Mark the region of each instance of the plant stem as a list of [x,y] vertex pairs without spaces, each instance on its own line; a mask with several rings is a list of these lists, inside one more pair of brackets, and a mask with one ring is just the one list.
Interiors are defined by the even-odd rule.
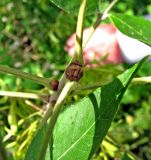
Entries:
[[8,91],[0,91],[0,96],[5,96],[19,98],[32,99],[40,99],[44,96],[41,95],[41,96],[37,94],[31,93],[18,92],[14,92],[10,91],[12,92]]
[[47,121],[50,116],[51,116],[54,104],[54,102],[56,102],[60,94],[66,83],[66,81],[65,74],[63,74],[62,78],[61,78],[59,83],[58,90],[54,92],[51,96],[49,100],[49,104],[48,102],[46,106],[47,109],[44,115],[43,116],[43,117],[40,122],[39,125],[38,130],[42,128],[43,126]]
[[47,103],[45,107],[48,109],[45,111],[43,116],[38,126],[37,132],[41,129],[43,129],[41,128],[45,125],[43,124],[46,124],[47,121],[51,116],[53,112],[53,105],[51,103]]
[[75,50],[74,56],[74,60],[78,60],[79,61],[83,64],[83,51],[82,47],[83,39],[83,25],[84,21],[85,13],[86,8],[87,0],[83,0],[79,10],[78,20],[77,22],[76,35]]
[[[87,0],[83,0],[80,7],[79,12],[77,24],[76,33],[75,51],[74,58],[72,60],[72,61],[77,60],[83,64],[83,54],[82,54],[83,52],[82,47],[83,31],[83,26],[85,14]],[[55,102],[60,94],[65,85],[67,80],[65,76],[65,73],[64,73],[59,83],[58,90],[55,92],[54,93],[50,98],[50,102],[51,103],[47,104],[47,108],[48,108],[44,115],[44,116],[41,121],[39,125],[39,129],[43,126],[51,115],[52,113],[52,109],[53,105],[52,102]]]
[[21,78],[23,78],[31,80],[37,83],[47,87],[50,88],[50,80],[49,79],[36,76],[29,73],[23,72],[19,70],[8,67],[1,65],[0,66],[0,72],[7,73],[8,74],[12,74]]
[[147,76],[149,77],[144,77],[134,78],[132,81],[133,84],[142,83],[151,83],[151,76]]
[[109,5],[106,10],[105,10],[101,16],[102,17],[98,17],[96,21],[90,29],[90,31],[88,37],[84,43],[82,48],[84,49],[86,46],[86,45],[92,36],[94,32],[100,23],[100,22],[106,18],[107,18],[108,13],[112,8],[118,1],[119,0],[113,0]]
[[129,149],[129,148],[126,147],[126,149],[123,145],[123,144],[118,143],[115,139],[116,138],[112,138],[114,137],[110,134],[108,134],[107,137],[106,136],[108,142],[113,145],[121,152],[127,153],[133,157],[137,160],[143,160],[141,158],[132,153]]
[[101,19],[103,20],[107,18],[108,14],[108,13],[119,0],[113,0],[106,9],[103,13],[103,14]]
[[35,110],[41,112],[43,112],[43,109],[39,106],[38,106],[30,101],[29,100],[25,100],[25,103]]
[[54,127],[58,116],[60,112],[62,105],[63,102],[71,90],[77,83],[78,82],[67,82],[67,83],[63,89],[54,107],[54,109],[52,115],[48,124],[48,128],[45,135],[46,135],[43,144],[42,142],[42,147],[39,155],[40,155],[38,160],[43,160],[45,159],[45,155],[48,144],[50,139],[52,138],[53,130]]
[[[87,90],[98,89],[96,88],[101,87],[107,84],[108,83],[109,83],[109,81],[107,82],[98,82],[96,83],[83,86],[80,85],[76,87],[74,91],[73,90],[72,95],[78,94],[80,91]],[[147,76],[149,77],[145,77],[133,78],[131,83],[134,85],[137,84],[142,84],[151,83],[151,76]]]
[[[43,160],[45,156],[46,150],[50,139],[51,141],[52,139],[53,129],[54,127],[62,105],[64,100],[67,96],[73,87],[77,85],[77,82],[67,82],[66,84],[66,78],[64,73],[63,75],[57,92],[55,93],[54,94],[50,100],[57,100],[57,102],[55,104],[51,117],[49,122],[47,131],[46,136],[42,145],[42,151],[41,149],[39,160]],[[80,6],[78,18],[77,24],[76,35],[75,50],[74,57],[72,60],[72,61],[77,60],[82,64],[83,64],[83,51],[82,47],[83,39],[83,25],[84,21],[85,13],[86,8],[87,0],[83,0]],[[51,108],[46,112],[46,113],[43,120],[41,124],[42,124],[41,127],[47,120],[49,114],[50,116],[51,112]],[[50,102],[49,107],[53,106],[52,105],[51,101]],[[56,97],[59,96],[58,99]]]
[[75,88],[75,90],[73,90],[72,95],[76,95],[77,94],[81,91],[86,90],[92,90],[102,86],[105,85],[103,82],[98,82],[98,83],[87,85],[84,86],[80,85]]

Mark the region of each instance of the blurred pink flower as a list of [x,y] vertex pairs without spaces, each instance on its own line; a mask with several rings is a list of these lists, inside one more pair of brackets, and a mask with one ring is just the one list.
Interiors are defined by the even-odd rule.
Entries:
[[[111,24],[102,24],[97,28],[89,41],[86,46],[84,50],[84,58],[85,64],[87,64],[94,60],[95,60],[99,61],[101,57],[107,54],[109,54],[108,55],[105,61],[102,62],[105,63],[109,63],[118,64],[123,62],[123,57],[122,59],[120,48],[119,48],[116,36],[116,31],[115,27]],[[70,36],[66,43],[65,48],[65,49],[69,54],[72,57],[74,53],[75,37],[75,32],[74,34]],[[90,29],[91,28],[88,28],[84,30],[84,34],[83,39],[85,41],[89,33]]]

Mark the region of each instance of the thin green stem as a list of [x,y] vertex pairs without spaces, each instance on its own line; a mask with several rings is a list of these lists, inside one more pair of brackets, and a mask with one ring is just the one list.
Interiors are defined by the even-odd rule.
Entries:
[[51,103],[47,103],[46,106],[47,109],[44,114],[38,126],[37,132],[41,129],[43,129],[41,128],[45,125],[43,124],[46,124],[47,121],[51,116],[53,112],[53,105]]
[[45,96],[43,95],[39,95],[34,93],[30,93],[18,92],[14,92],[10,91],[12,92],[8,91],[0,91],[0,96],[5,96],[18,98],[33,99],[43,99],[41,98]]
[[151,83],[151,76],[146,76],[148,77],[143,77],[135,78],[132,80],[132,84],[135,84],[142,83],[140,84],[145,83]]
[[102,86],[106,84],[107,83],[99,82],[98,83],[87,85],[84,86],[80,85],[75,88],[75,91],[74,89],[71,95],[75,95],[81,92],[81,91],[88,90],[92,90]]
[[[80,7],[79,12],[77,24],[76,33],[75,51],[74,58],[72,60],[72,61],[77,60],[81,62],[82,65],[83,63],[83,56],[82,52],[83,52],[82,48],[83,32],[83,26],[85,14],[87,0],[83,0]],[[48,108],[44,115],[44,116],[41,121],[39,125],[39,129],[43,126],[51,115],[52,114],[52,110],[53,104],[52,102],[55,102],[60,94],[65,85],[67,80],[65,76],[65,73],[64,73],[59,83],[58,90],[55,92],[54,93],[50,98],[50,102],[51,103],[47,104],[47,108]]]
[[37,83],[47,87],[50,88],[50,80],[49,79],[36,76],[29,73],[23,72],[19,70],[8,67],[1,65],[0,66],[0,72],[14,75],[18,77],[31,80]]
[[45,155],[48,144],[50,139],[52,138],[53,130],[54,127],[58,116],[60,112],[63,102],[71,90],[77,83],[75,82],[67,82],[67,83],[63,89],[54,107],[54,109],[52,115],[48,124],[48,128],[45,135],[46,135],[44,141],[42,145],[41,143],[42,147],[39,155],[39,159],[37,160],[43,160],[45,159]]
[[42,112],[43,112],[43,109],[39,106],[38,106],[32,102],[28,100],[25,100],[25,103],[32,108],[37,111]]
[[[80,91],[87,90],[91,90],[95,89],[99,87],[101,87],[110,82],[108,81],[106,82],[98,82],[93,84],[82,86],[80,85],[75,88],[75,89],[72,93],[72,95],[78,94]],[[132,82],[131,82],[133,85],[138,84],[142,84],[151,83],[151,76],[147,76],[149,77],[138,77],[140,78],[137,77],[132,79]]]
[[90,29],[88,37],[84,43],[83,42],[83,47],[82,48],[84,49],[86,45],[92,36],[94,32],[100,23],[100,22],[106,18],[107,18],[108,13],[112,8],[118,1],[119,0],[113,0],[109,5],[106,10],[105,10],[101,16],[100,18],[99,16],[93,25]]
[[107,18],[109,12],[113,7],[119,0],[113,0],[106,9],[103,13],[101,20],[102,18],[102,20],[106,18]]
[[123,144],[117,143],[118,142],[114,139],[116,138],[113,138],[113,136],[109,134],[108,134],[107,138],[106,136],[107,140],[108,141],[117,148],[119,149],[117,150],[127,153],[133,157],[138,160],[143,160],[141,158],[132,153],[129,149],[124,147]]
[[79,61],[83,64],[83,51],[82,47],[83,39],[83,25],[84,21],[85,13],[86,8],[87,0],[83,0],[79,10],[78,20],[77,22],[76,35],[75,50],[74,56],[74,60],[78,60]]
[[49,100],[49,104],[48,102],[46,106],[47,109],[43,116],[43,117],[40,122],[39,125],[38,130],[42,128],[43,126],[47,121],[50,116],[51,116],[54,104],[57,100],[60,94],[66,83],[66,80],[65,75],[64,73],[60,80],[58,88],[58,90],[54,92],[51,96]]

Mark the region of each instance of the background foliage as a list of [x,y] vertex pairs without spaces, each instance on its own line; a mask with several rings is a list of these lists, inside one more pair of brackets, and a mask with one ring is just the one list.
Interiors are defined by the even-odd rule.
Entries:
[[[58,78],[64,70],[66,64],[70,59],[64,49],[64,46],[67,39],[75,30],[76,24],[76,16],[68,14],[54,6],[51,2],[44,0],[31,1],[23,0],[16,1],[14,0],[6,0],[4,1],[0,1],[0,6],[1,22],[0,27],[1,31],[0,38],[0,63],[12,67],[41,76]],[[151,121],[151,87],[150,83],[145,85],[131,85],[126,92],[121,104],[120,110],[117,115],[108,134],[108,136],[94,157],[96,159],[118,157],[118,153],[124,148],[125,151],[129,150],[144,160],[151,159],[151,129],[150,125]],[[4,97],[0,97],[0,139],[4,141],[4,145],[7,151],[8,159],[14,159],[18,160],[22,159],[35,130],[40,116],[40,111],[46,103],[39,100],[28,100]],[[44,88],[43,87],[28,80],[25,80],[8,75],[0,74],[0,89],[10,91],[24,91],[48,94],[49,91]],[[125,13],[131,15],[136,15],[141,16],[151,13],[151,0],[122,0],[113,8],[113,12]],[[111,73],[107,73],[103,70],[97,67],[98,76],[103,77],[108,75],[108,79],[102,79],[103,82],[110,81],[110,78],[118,74],[130,66],[127,63],[119,66],[112,66],[108,65],[104,66],[104,69],[110,69]],[[139,71],[138,76],[146,76],[151,74],[151,63],[147,61],[143,68]],[[85,23],[85,26],[90,26],[96,17],[94,16],[87,16]],[[88,81],[93,83],[96,78],[93,74],[94,79],[90,79],[93,73],[89,69],[87,78],[84,83]],[[68,99],[66,103],[73,101],[75,101],[84,96],[83,93]],[[105,0],[100,1],[105,4]],[[4,148],[0,149],[1,152]]]

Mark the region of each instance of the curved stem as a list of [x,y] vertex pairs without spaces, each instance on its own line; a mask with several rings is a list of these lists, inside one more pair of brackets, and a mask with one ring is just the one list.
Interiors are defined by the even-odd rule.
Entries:
[[52,138],[53,130],[54,127],[58,116],[60,112],[62,105],[63,102],[71,90],[77,83],[78,82],[67,82],[67,83],[63,89],[54,107],[54,109],[52,115],[48,124],[48,128],[45,135],[46,135],[43,144],[42,142],[42,147],[39,155],[39,159],[37,160],[44,160],[47,147],[50,139]]
[[7,73],[8,74],[12,74],[21,78],[28,79],[36,82],[37,83],[47,87],[50,88],[50,80],[49,79],[36,76],[29,73],[23,72],[19,70],[8,67],[1,65],[0,66],[0,72]]

